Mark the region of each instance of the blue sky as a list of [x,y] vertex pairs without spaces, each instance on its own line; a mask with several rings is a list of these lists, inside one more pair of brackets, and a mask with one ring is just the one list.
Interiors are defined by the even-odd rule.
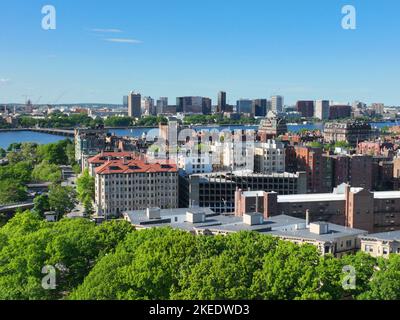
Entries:
[[[227,90],[229,102],[233,104],[239,98],[259,98],[279,94],[284,95],[287,103],[293,103],[298,99],[326,99],[342,102],[357,100],[400,105],[399,79],[400,75],[400,2],[396,0],[365,0],[359,1],[319,0],[200,0],[116,0],[112,1],[100,0],[46,0],[1,0],[0,5],[0,102],[23,102],[27,94],[35,103],[41,96],[40,103],[74,103],[83,102],[120,103],[124,94],[133,89],[151,97],[168,96],[173,104],[176,96],[191,95],[210,96],[215,102],[218,90]],[[41,28],[41,8],[48,4],[55,5],[57,12],[57,30],[45,31]],[[357,8],[357,30],[344,30],[341,26],[341,7],[347,3]],[[109,39],[126,39],[122,43]]]

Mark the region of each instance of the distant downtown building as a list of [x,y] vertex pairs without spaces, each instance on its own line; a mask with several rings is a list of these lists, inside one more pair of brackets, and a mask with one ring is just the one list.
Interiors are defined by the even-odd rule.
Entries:
[[253,110],[253,101],[248,99],[241,99],[237,101],[236,110],[238,113],[247,114],[252,114]]
[[162,162],[151,163],[143,160],[129,160],[125,158],[109,161],[95,169],[95,196],[96,212],[98,216],[108,217],[113,216],[117,217],[125,211],[130,210],[138,210],[150,207],[171,208],[176,208],[178,205],[178,171],[176,165]]
[[226,108],[227,105],[226,92],[222,91],[221,90],[218,94],[218,99],[217,112],[223,112],[227,111]]
[[123,108],[127,110],[128,108],[128,96],[123,96]]
[[156,110],[157,114],[160,114],[167,113],[168,105],[168,98],[166,97],[160,97],[158,101],[157,99],[156,106]]
[[264,117],[267,115],[268,109],[268,100],[266,99],[254,99],[252,103],[252,114],[257,117]]
[[128,113],[129,117],[138,118],[140,118],[142,114],[141,101],[141,94],[132,92],[128,95]]
[[189,96],[185,97],[178,97],[176,101],[177,101],[177,113],[192,114],[202,114],[207,115],[211,114],[212,110],[212,100],[209,98],[192,96]]
[[283,112],[284,101],[284,97],[279,95],[276,95],[271,97],[271,110],[277,113],[279,113]]
[[154,103],[154,99],[148,96],[149,97],[142,97],[141,104],[141,109],[143,114],[146,115],[156,115],[156,111]]
[[329,120],[330,114],[330,102],[326,100],[317,100],[315,104],[315,118],[322,120]]
[[296,110],[301,113],[301,116],[305,118],[313,118],[314,116],[315,106],[315,102],[313,101],[297,101],[296,106]]
[[339,119],[350,118],[352,114],[352,107],[349,105],[334,105],[330,106],[330,114],[329,118],[332,120]]

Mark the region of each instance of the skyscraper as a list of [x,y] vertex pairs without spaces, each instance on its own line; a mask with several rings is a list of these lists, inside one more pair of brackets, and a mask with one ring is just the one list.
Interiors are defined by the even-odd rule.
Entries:
[[211,107],[212,103],[211,99],[202,97],[189,96],[187,97],[178,97],[177,100],[177,112],[179,112],[187,114],[211,114]]
[[237,101],[237,105],[236,110],[238,113],[243,113],[250,114],[252,113],[253,101],[251,100],[245,99],[241,99]]
[[154,104],[154,99],[153,99],[150,97],[143,97],[141,101],[141,106],[143,114],[148,115],[155,115],[156,113],[155,107]]
[[212,112],[212,100],[209,98],[202,97],[202,111],[203,115],[210,115]]
[[272,111],[279,113],[283,112],[284,98],[283,96],[277,95],[271,97]]
[[222,91],[221,90],[218,94],[218,105],[217,112],[225,112],[226,110],[226,92]]
[[165,113],[168,106],[168,98],[166,97],[160,97],[158,101],[157,99],[157,105],[156,110],[157,114],[161,114]]
[[297,101],[296,106],[297,111],[301,113],[302,117],[307,118],[313,118],[314,116],[314,109],[315,109],[314,105],[314,101],[306,101],[302,100],[304,101]]
[[267,106],[268,102],[267,99],[255,99],[257,100],[253,100],[253,104],[252,109],[253,107],[252,113],[257,117],[265,117],[267,114]]
[[141,117],[141,94],[137,93],[136,93],[132,91],[128,96],[128,114],[130,117],[139,118]]
[[330,116],[330,102],[326,100],[318,100],[316,101],[315,110],[315,118],[322,120],[328,120]]
[[128,109],[128,96],[123,96],[123,107],[126,109]]

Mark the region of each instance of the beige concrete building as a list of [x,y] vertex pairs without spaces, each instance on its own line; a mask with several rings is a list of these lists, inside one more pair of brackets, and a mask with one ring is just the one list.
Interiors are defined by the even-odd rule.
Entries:
[[387,258],[391,254],[400,254],[400,231],[395,231],[393,232],[389,232],[373,234],[368,235],[360,236],[361,246],[362,251],[371,255],[374,257],[383,257]]
[[149,207],[174,208],[178,207],[178,172],[176,164],[162,163],[151,163],[141,160],[131,160],[121,159],[107,162],[95,170],[95,195],[96,211],[99,216],[119,216],[123,211],[144,209]]

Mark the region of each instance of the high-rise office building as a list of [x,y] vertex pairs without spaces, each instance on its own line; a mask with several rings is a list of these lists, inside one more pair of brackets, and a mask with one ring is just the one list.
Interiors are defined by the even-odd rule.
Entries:
[[328,120],[330,116],[330,102],[326,100],[317,100],[315,106],[315,118],[322,120]]
[[314,110],[315,108],[314,101],[297,101],[296,106],[297,111],[301,113],[301,116],[305,118],[313,118],[314,116]]
[[257,100],[253,100],[252,113],[257,117],[265,117],[267,114],[267,106],[268,102],[267,99],[255,99]]
[[212,100],[209,98],[202,98],[202,111],[203,115],[210,115],[212,112]]
[[211,99],[202,97],[189,96],[187,97],[178,97],[177,100],[177,106],[176,108],[178,113],[193,114],[211,114],[211,109],[212,103]]
[[272,96],[271,99],[272,111],[279,113],[283,112],[284,101],[284,97],[279,95],[275,95],[277,96]]
[[218,94],[218,99],[217,112],[225,112],[226,110],[226,92],[222,91],[221,90]]
[[168,98],[166,97],[160,97],[159,101],[158,99],[156,106],[157,104],[156,110],[157,114],[161,114],[166,113],[166,111],[168,107]]
[[371,106],[373,110],[374,110],[376,114],[380,115],[384,114],[385,107],[383,103],[373,103]]
[[253,105],[253,101],[248,99],[241,99],[237,101],[237,105],[236,109],[238,113],[241,113],[252,114]]
[[126,109],[128,109],[128,96],[123,96],[123,107]]
[[128,113],[129,117],[140,118],[142,113],[141,110],[141,94],[133,92],[131,92],[128,96]]
[[141,103],[142,113],[146,115],[155,115],[156,113],[154,102],[154,101],[155,100],[150,97],[143,97],[141,101]]

